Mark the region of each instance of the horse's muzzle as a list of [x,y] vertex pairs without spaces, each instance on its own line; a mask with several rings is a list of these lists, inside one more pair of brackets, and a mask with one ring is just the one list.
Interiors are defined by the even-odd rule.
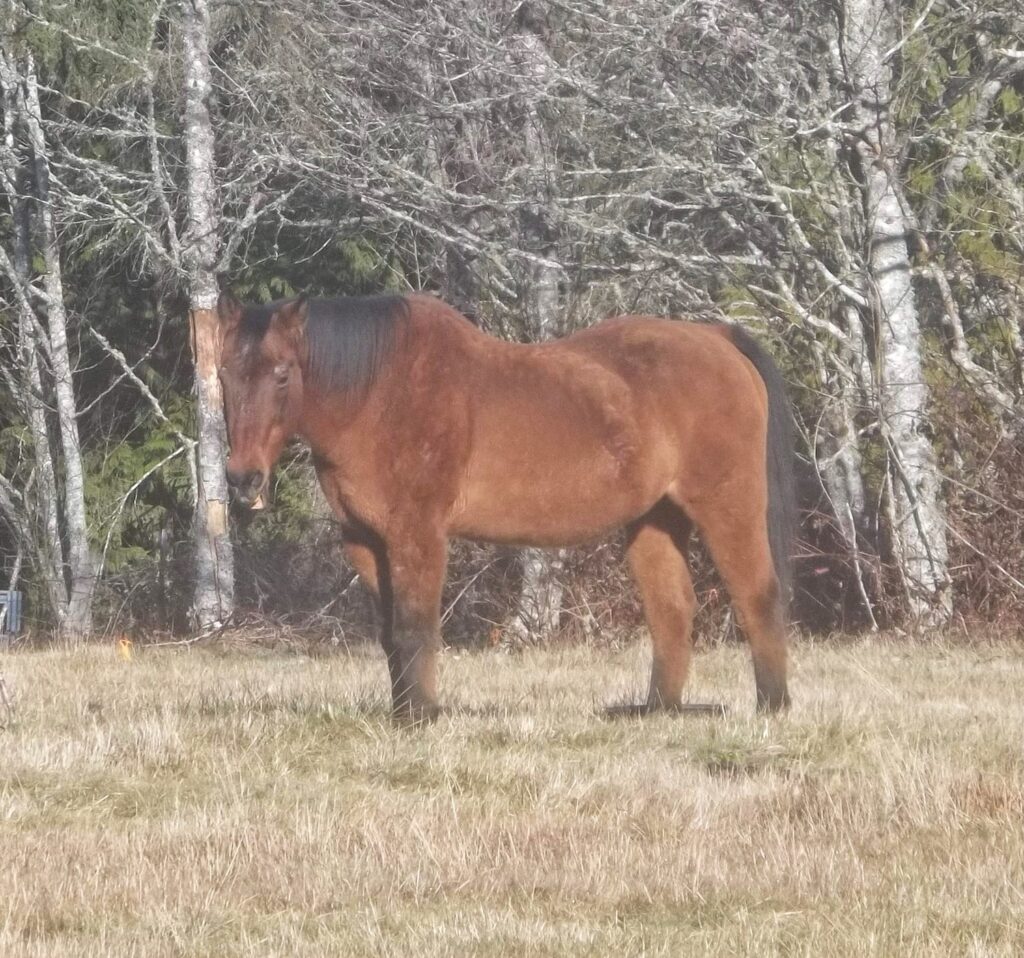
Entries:
[[266,477],[262,471],[256,470],[239,471],[228,469],[226,473],[227,481],[235,499],[244,506],[251,507],[260,499]]

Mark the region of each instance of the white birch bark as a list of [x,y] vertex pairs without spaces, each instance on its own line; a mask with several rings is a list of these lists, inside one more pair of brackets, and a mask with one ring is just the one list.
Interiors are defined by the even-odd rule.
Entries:
[[877,368],[880,423],[889,458],[890,532],[893,557],[903,580],[909,611],[922,625],[941,624],[952,615],[944,512],[935,455],[928,433],[928,389],[923,377],[921,339],[907,240],[910,225],[896,167],[893,131],[888,111],[892,92],[891,60],[885,57],[897,38],[893,10],[885,0],[846,0],[843,27],[843,52],[846,77],[852,100],[853,133],[861,170],[868,247],[867,266],[874,294],[877,323]]
[[217,191],[213,130],[208,103],[212,89],[209,56],[209,11],[207,0],[182,0],[185,71],[185,133],[188,174],[188,223],[184,258],[189,274],[190,325],[195,372],[198,438],[197,447],[198,492],[194,520],[196,575],[193,615],[198,628],[205,630],[224,622],[232,612],[234,591],[233,557],[228,527],[228,494],[225,471],[227,440],[223,414],[223,398],[218,376],[219,336],[216,308],[219,292],[216,274],[220,225],[220,212]]
[[59,623],[67,614],[68,596],[64,581],[64,554],[59,527],[57,482],[49,436],[38,352],[37,320],[27,293],[30,281],[30,212],[19,185],[20,165],[15,152],[15,117],[21,112],[18,73],[6,51],[0,50],[0,87],[3,93],[4,139],[0,154],[0,174],[13,222],[12,240],[13,244],[10,281],[22,289],[17,304],[18,369],[10,374],[18,379],[18,388],[11,387],[11,393],[29,427],[35,481],[31,503],[35,521],[21,526],[32,538],[21,546],[30,550],[38,574],[44,579],[54,621]]
[[[92,633],[92,603],[95,586],[94,562],[91,552],[73,374],[67,334],[68,319],[65,306],[60,255],[50,187],[49,153],[42,122],[34,61],[31,52],[24,53],[16,112],[23,124],[31,154],[32,205],[44,265],[43,286],[47,319],[48,350],[62,459],[62,500],[66,551],[62,551],[60,534],[56,532],[57,486],[44,413],[36,405],[41,402],[42,383],[36,355],[27,360],[27,385],[35,394],[27,399],[43,501],[51,498],[41,519],[46,532],[49,558],[47,572],[56,567],[62,556],[66,562],[67,576],[66,600],[58,612],[58,633],[63,639],[76,640]],[[21,341],[27,349],[39,344],[35,337],[36,325],[26,304],[22,304],[21,324],[32,329]],[[23,279],[27,277],[28,263],[24,249],[17,256],[23,261],[16,267]],[[52,598],[58,595],[57,584],[50,584]],[[10,58],[5,55],[4,72],[9,72]]]

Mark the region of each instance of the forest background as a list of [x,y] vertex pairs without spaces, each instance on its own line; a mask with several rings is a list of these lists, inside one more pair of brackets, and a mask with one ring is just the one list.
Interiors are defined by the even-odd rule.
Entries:
[[[797,553],[796,620],[818,631],[995,624],[1019,631],[1024,614],[1024,15],[1017,0],[692,0],[434,0],[280,0],[242,3],[217,0],[1,0],[0,34],[0,586],[24,591],[28,629],[41,636],[205,630],[256,615],[340,637],[365,631],[369,611],[300,447],[277,469],[271,509],[252,517],[227,506],[213,308],[221,286],[244,299],[433,290],[494,335],[526,342],[564,334],[614,314],[644,312],[741,323],[767,343],[783,369],[797,413],[803,514]],[[613,542],[551,554],[460,545],[453,553],[445,609],[449,641],[539,641],[555,635],[612,636],[639,624],[639,612]],[[706,561],[697,559],[705,628],[729,629],[727,608]]]

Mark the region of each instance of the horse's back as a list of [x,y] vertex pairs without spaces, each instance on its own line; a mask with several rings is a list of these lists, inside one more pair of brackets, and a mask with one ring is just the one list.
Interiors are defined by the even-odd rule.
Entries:
[[[608,321],[569,337],[536,346],[515,346],[478,335],[464,371],[473,432],[462,502],[461,526],[466,534],[508,540],[561,543],[593,537],[648,510],[681,479],[700,471],[702,456],[727,469],[728,447],[749,439],[750,430],[736,422],[751,405],[764,407],[754,382],[756,374],[720,328],[647,317],[629,317]],[[531,524],[546,531],[540,538],[518,531]],[[539,512],[545,516],[543,523],[530,523]]]
[[613,318],[576,333],[552,345],[596,360],[626,379],[635,387],[682,383],[693,385],[710,381],[736,380],[738,386],[751,369],[733,343],[727,326],[638,315]]

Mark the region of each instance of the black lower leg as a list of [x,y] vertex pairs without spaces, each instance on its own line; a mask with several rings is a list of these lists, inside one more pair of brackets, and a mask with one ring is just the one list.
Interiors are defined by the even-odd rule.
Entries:
[[394,713],[399,719],[417,722],[433,720],[438,713],[436,678],[437,659],[440,643],[436,633],[428,629],[405,626],[395,631],[393,654],[388,656],[391,671]]

